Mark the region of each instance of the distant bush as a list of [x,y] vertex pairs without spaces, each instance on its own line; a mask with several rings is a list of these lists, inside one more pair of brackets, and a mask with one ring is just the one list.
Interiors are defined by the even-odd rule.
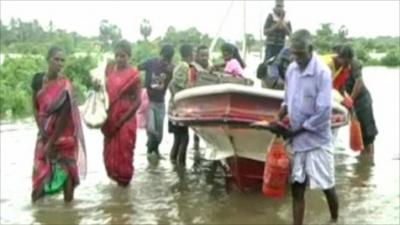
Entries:
[[132,45],[132,62],[134,66],[136,66],[148,59],[159,56],[159,51],[158,46],[153,43],[145,41],[139,41]]
[[89,72],[97,66],[97,62],[96,58],[90,56],[78,57],[72,56],[67,59],[67,61],[63,71],[64,74],[67,75],[73,84],[76,99],[78,104],[84,103],[85,97],[85,92],[89,89],[93,87],[92,79]]
[[[19,58],[11,58],[6,56],[4,63],[0,67],[1,74],[0,81],[0,118],[18,118],[32,114],[32,97],[31,82],[34,74],[38,72],[43,72],[47,70],[47,64],[43,57],[37,56],[23,56]],[[63,72],[70,78],[73,83],[78,104],[84,102],[84,92],[93,85],[90,76],[90,70],[96,66],[96,62],[95,58],[88,56],[85,57],[70,57],[68,58]]]
[[381,64],[385,66],[392,67],[400,66],[400,49],[398,48],[393,50],[392,50],[381,59]]
[[354,47],[354,51],[357,58],[364,64],[369,64],[367,63],[371,61],[370,55],[369,57],[368,53],[363,46],[355,45]]
[[380,66],[382,65],[381,60],[376,59],[372,58],[371,58],[364,64],[367,66]]
[[20,117],[32,113],[31,95],[32,97],[31,84],[32,76],[37,72],[44,71],[46,64],[45,60],[41,57],[25,56],[18,58],[11,58],[6,56],[4,63],[0,67],[1,74],[0,81],[0,118],[10,117]]

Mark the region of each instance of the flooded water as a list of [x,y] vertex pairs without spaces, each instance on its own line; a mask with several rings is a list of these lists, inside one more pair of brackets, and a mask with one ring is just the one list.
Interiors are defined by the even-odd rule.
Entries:
[[[135,173],[132,184],[127,188],[121,188],[107,178],[102,159],[102,137],[98,131],[85,129],[88,152],[88,176],[76,189],[74,202],[66,206],[61,195],[45,198],[33,206],[30,201],[32,162],[36,130],[33,123],[20,123],[1,125],[1,219],[0,224],[290,224],[292,220],[290,192],[283,200],[273,200],[263,197],[259,190],[246,194],[233,190],[227,191],[222,170],[212,172],[209,162],[193,160],[195,156],[192,149],[189,150],[189,159],[185,169],[177,169],[167,160],[172,138],[166,133],[160,152],[167,159],[156,161],[147,159],[145,145],[146,137],[143,131],[139,131],[135,159]],[[373,161],[366,157],[360,157],[348,148],[348,127],[342,128],[339,133],[339,141],[335,150],[337,187],[340,200],[340,223],[351,224],[398,224],[400,207],[399,184],[399,114],[399,84],[400,78],[399,69],[388,69],[380,67],[364,68],[365,81],[370,90],[374,100],[374,110],[379,132],[375,145],[375,157]],[[329,217],[328,209],[322,191],[307,191],[305,224],[326,224]]]

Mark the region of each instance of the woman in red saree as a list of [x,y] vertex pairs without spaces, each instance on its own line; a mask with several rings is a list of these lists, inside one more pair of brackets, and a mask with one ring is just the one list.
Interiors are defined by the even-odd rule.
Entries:
[[129,61],[131,56],[131,48],[129,42],[124,40],[117,43],[115,51],[116,65],[112,68],[108,70],[106,83],[110,106],[108,110],[108,117],[102,128],[104,136],[104,160],[107,173],[110,178],[115,181],[121,186],[128,186],[133,176],[134,169],[133,164],[133,156],[136,139],[136,121],[135,114],[140,105],[140,80],[138,71],[129,65]]
[[[39,130],[34,157],[34,165],[32,177],[33,186],[32,197],[33,202],[47,194],[52,194],[64,190],[64,201],[68,202],[72,200],[74,189],[79,183],[79,175],[85,175],[86,171],[86,156],[83,136],[78,108],[74,103],[72,95],[72,86],[67,77],[59,75],[65,59],[62,50],[56,47],[52,47],[49,51],[47,58],[49,65],[47,74],[39,74],[35,75],[33,85],[33,98],[34,114]],[[39,78],[42,82],[37,82]]]

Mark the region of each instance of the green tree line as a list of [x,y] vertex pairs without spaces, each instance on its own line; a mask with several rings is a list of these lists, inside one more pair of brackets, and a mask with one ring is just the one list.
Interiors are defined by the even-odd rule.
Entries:
[[[0,30],[1,36],[0,43],[1,53],[6,55],[0,68],[1,73],[0,82],[0,119],[25,116],[32,114],[30,82],[36,72],[45,71],[47,66],[44,57],[49,46],[56,45],[64,49],[68,56],[64,72],[73,81],[78,102],[82,103],[86,92],[92,85],[89,73],[97,64],[99,56],[106,52],[111,52],[116,41],[122,38],[120,27],[105,20],[100,22],[98,35],[94,37],[86,37],[73,32],[69,32],[54,27],[51,21],[47,26],[42,26],[35,20],[27,22],[12,18],[9,23],[5,24],[0,21]],[[329,53],[334,44],[340,42],[351,42],[356,51],[357,57],[363,60],[366,65],[400,66],[399,37],[354,38],[348,37],[346,28],[342,26],[339,30],[334,30],[331,24],[321,24],[320,28],[314,33],[316,50],[320,53]],[[172,26],[168,27],[163,36],[151,38],[152,28],[149,20],[144,20],[139,28],[142,38],[132,44],[133,53],[131,62],[136,65],[152,57],[158,56],[161,46],[167,43],[171,44],[176,48],[175,61],[179,59],[178,49],[181,44],[188,43],[198,46],[203,44],[209,46],[213,40],[209,35],[201,32],[194,27],[183,30],[178,30]],[[246,51],[259,51],[264,45],[264,40],[259,40],[252,34],[246,34]],[[387,54],[379,61],[368,56],[370,52],[382,53]],[[224,40],[219,38],[214,50],[218,51]],[[12,54],[21,54],[21,57],[12,57]],[[237,42],[237,46],[241,48],[241,42]],[[84,56],[76,56],[78,52]]]
[[[400,66],[400,37],[386,37],[384,36],[372,38],[358,37],[356,38],[352,37],[348,37],[348,31],[346,27],[342,26],[336,31],[332,28],[332,24],[328,23],[323,23],[319,29],[318,28],[314,36],[316,49],[319,53],[323,54],[327,53],[332,52],[332,46],[338,43],[349,43],[353,46],[356,55],[364,64],[369,65],[379,65],[393,67]],[[384,55],[381,59],[375,59],[370,56],[370,53],[380,53]]]
[[[0,67],[1,74],[0,85],[0,119],[9,118],[19,118],[32,114],[32,95],[31,82],[35,73],[40,72],[46,72],[47,64],[42,56],[27,55],[16,58],[6,57],[3,63]],[[79,57],[72,56],[68,57],[62,73],[69,77],[73,84],[75,93],[75,97],[78,103],[83,103],[85,98],[84,93],[93,86],[90,76],[90,70],[94,68],[97,64],[95,57],[87,56]]]
[[[1,75],[0,80],[0,119],[11,118],[18,118],[32,114],[32,110],[31,97],[32,93],[30,85],[34,74],[38,72],[42,72],[46,71],[47,65],[44,55],[46,54],[49,47],[55,45],[61,47],[68,55],[63,73],[67,75],[73,82],[75,93],[78,103],[82,103],[85,98],[85,92],[93,87],[90,76],[90,70],[96,67],[100,55],[104,53],[112,51],[114,43],[122,38],[120,28],[116,25],[104,20],[100,23],[98,36],[94,37],[85,37],[76,33],[54,28],[51,22],[46,26],[41,26],[36,20],[29,22],[25,22],[18,19],[11,19],[9,24],[5,24],[0,21],[0,27],[1,37],[0,42],[1,54],[5,55],[3,62],[0,66]],[[139,28],[144,39],[139,40],[132,44],[133,53],[132,58],[132,63],[136,65],[150,58],[158,56],[160,50],[162,45],[168,43],[173,45],[178,53],[179,46],[183,43],[190,43],[196,46],[203,44],[210,45],[212,39],[207,34],[203,34],[194,27],[184,30],[178,31],[172,26],[168,28],[164,36],[155,38],[152,42],[147,39],[151,34],[151,26],[147,21],[145,25]],[[179,59],[178,54],[175,54],[175,62]],[[222,39],[218,42],[220,46],[223,41]],[[81,57],[73,53],[80,53]]]

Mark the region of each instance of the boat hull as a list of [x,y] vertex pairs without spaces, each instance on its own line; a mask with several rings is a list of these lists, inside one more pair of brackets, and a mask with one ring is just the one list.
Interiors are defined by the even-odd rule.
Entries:
[[[263,170],[266,157],[268,151],[273,142],[275,135],[267,130],[251,127],[250,124],[257,121],[273,121],[280,108],[284,94],[283,91],[275,90],[269,90],[258,88],[232,84],[220,84],[193,88],[178,93],[174,98],[176,107],[174,114],[169,117],[173,122],[189,126],[208,144],[204,155],[207,160],[226,160],[229,165],[229,172],[234,182],[243,190],[259,185],[262,180]],[[331,121],[332,129],[338,129],[348,123],[348,117],[346,109],[336,102],[333,102],[334,106]]]

